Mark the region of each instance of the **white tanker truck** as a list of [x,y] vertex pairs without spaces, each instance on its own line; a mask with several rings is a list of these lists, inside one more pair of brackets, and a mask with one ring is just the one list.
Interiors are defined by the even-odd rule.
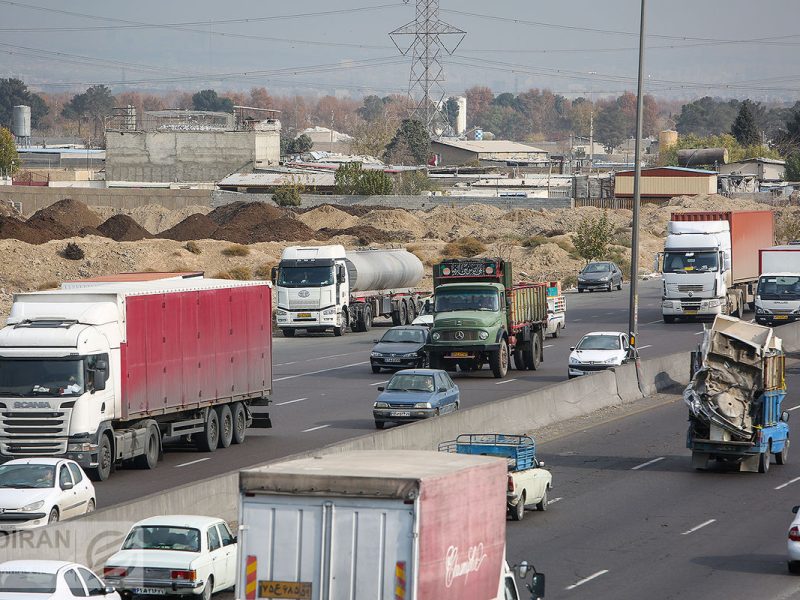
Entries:
[[272,278],[277,290],[276,323],[286,337],[292,337],[299,328],[314,332],[332,330],[336,336],[342,335],[348,326],[354,331],[369,331],[375,317],[391,317],[394,325],[410,324],[421,309],[420,295],[415,288],[424,276],[424,265],[415,255],[405,250],[374,250],[346,251],[341,244],[314,247],[291,246],[284,249],[279,265],[272,270]]

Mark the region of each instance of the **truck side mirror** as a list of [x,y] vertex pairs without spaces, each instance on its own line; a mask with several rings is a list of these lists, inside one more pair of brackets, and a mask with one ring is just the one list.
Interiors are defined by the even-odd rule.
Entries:
[[526,561],[522,561],[516,568],[518,578],[523,579],[525,578],[527,574],[530,569],[530,564]]
[[93,373],[93,378],[92,387],[93,391],[101,391],[105,389],[108,369],[108,363],[104,360],[97,360],[93,369],[91,369]]
[[345,267],[344,265],[338,265],[337,272],[337,282],[340,283],[344,283],[346,278]]
[[787,422],[788,423],[790,416],[789,412],[785,411],[784,410],[781,414],[780,420],[783,422]]
[[531,593],[533,598],[544,598],[545,594],[545,575],[542,573],[534,573],[532,576],[532,580],[528,587],[528,588]]
[[657,252],[654,258],[654,262],[653,271],[656,272],[660,272],[659,266],[660,260],[662,254]]
[[274,283],[272,284],[276,283],[278,275],[278,268],[279,267],[275,266],[271,268],[271,281]]

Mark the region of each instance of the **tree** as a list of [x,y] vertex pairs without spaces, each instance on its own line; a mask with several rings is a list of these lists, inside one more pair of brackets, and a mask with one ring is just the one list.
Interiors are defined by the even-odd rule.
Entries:
[[457,97],[449,97],[444,104],[444,112],[448,122],[454,131],[457,129],[457,122],[460,110]]
[[306,134],[302,134],[293,140],[293,148],[292,153],[297,153],[301,154],[310,151],[313,145],[312,139]]
[[84,93],[75,95],[61,112],[63,117],[78,122],[80,133],[80,124],[82,120],[92,121],[94,126],[93,139],[98,139],[98,129],[102,130],[102,125],[105,118],[110,115],[115,104],[115,100],[109,88],[104,85],[96,85],[88,88]]
[[0,176],[13,174],[19,169],[19,159],[13,136],[10,130],[0,126]]
[[378,121],[384,117],[385,113],[385,101],[376,95],[369,95],[363,99],[363,106],[359,107],[356,112],[363,119],[369,123],[373,123]]
[[359,119],[350,132],[353,138],[350,145],[351,153],[358,155],[364,155],[380,157],[384,155],[387,146],[391,140],[398,126],[398,121],[387,118],[371,123]]
[[202,111],[225,112],[233,113],[233,101],[228,98],[223,98],[219,97],[216,91],[211,89],[207,89],[196,93],[192,97],[192,105],[195,110]]
[[778,136],[778,144],[784,153],[789,155],[800,149],[800,102],[797,102],[788,117],[785,124],[785,130]]
[[626,139],[626,135],[629,125],[621,108],[615,103],[604,108],[595,118],[595,136],[598,141],[606,146],[611,151]]
[[387,195],[393,193],[393,182],[391,177],[382,170],[364,170],[361,163],[354,162],[342,164],[336,171],[335,178],[336,192],[340,194],[355,195]]
[[[386,153],[388,157],[395,162],[406,162],[410,158],[417,164],[427,164],[428,158],[430,154],[430,138],[427,131],[422,123],[416,120],[408,119],[404,119],[394,136],[387,146]],[[395,160],[398,158],[402,159],[399,161]],[[406,156],[406,152],[411,156]]]
[[751,103],[745,99],[740,108],[738,114],[731,128],[731,133],[742,146],[753,146],[761,143],[761,136],[756,124],[751,107]]
[[796,182],[800,181],[800,152],[795,152],[786,157],[785,172],[785,181]]
[[592,260],[605,257],[614,232],[614,226],[610,221],[605,210],[602,215],[596,219],[589,217],[585,218],[579,225],[576,234],[573,235],[573,243],[578,254],[588,262]]
[[0,78],[0,126],[11,128],[13,116],[13,107],[17,105],[28,105],[31,109],[31,125],[34,129],[39,126],[39,121],[48,113],[49,109],[43,99],[36,94],[29,91],[25,83],[21,80],[15,78],[3,79]]
[[725,101],[711,98],[707,96],[682,106],[681,111],[676,120],[676,129],[681,135],[692,134],[703,136],[716,135],[729,132],[738,112],[740,102],[736,100]]
[[483,86],[475,86],[465,90],[465,96],[467,100],[467,109],[468,126],[481,126],[484,114],[492,104],[494,98],[494,94],[490,88]]

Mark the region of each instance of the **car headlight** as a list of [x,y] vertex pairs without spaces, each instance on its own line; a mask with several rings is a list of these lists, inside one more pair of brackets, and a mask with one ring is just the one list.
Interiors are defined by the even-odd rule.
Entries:
[[379,352],[371,352],[370,356],[378,358],[379,357],[383,357],[383,354]]
[[664,300],[662,303],[662,308],[672,308],[673,306],[673,304],[671,300]]
[[603,361],[603,364],[617,364],[621,363],[621,362],[620,358],[613,357]]
[[387,408],[389,407],[388,403],[384,402],[375,402],[374,404],[374,408]]
[[407,353],[402,355],[402,358],[414,358],[418,357],[418,354],[415,352],[410,352],[412,353]]
[[481,331],[478,333],[478,337],[482,340],[484,340],[488,338],[488,332],[485,331]]
[[577,279],[578,281],[579,282],[585,282],[585,278],[580,276],[579,275]]
[[18,510],[21,512],[30,512],[39,509],[44,505],[44,501],[34,502],[22,507]]
[[433,332],[431,336],[432,338],[432,340],[437,341],[440,339],[441,335],[439,332]]
[[572,365],[576,365],[581,364],[581,361],[578,359],[574,357],[570,356],[569,359],[569,364]]
[[772,311],[768,309],[761,307],[757,307],[758,312],[760,312],[764,314],[772,314]]
[[600,281],[608,281],[609,279],[609,277],[607,276],[603,277],[602,278],[601,276]]
[[327,309],[326,309],[322,312],[323,316],[330,316],[335,314],[336,313],[336,309],[334,308],[329,308]]
[[417,409],[429,409],[432,407],[431,406],[430,402],[419,402],[414,404],[414,408]]

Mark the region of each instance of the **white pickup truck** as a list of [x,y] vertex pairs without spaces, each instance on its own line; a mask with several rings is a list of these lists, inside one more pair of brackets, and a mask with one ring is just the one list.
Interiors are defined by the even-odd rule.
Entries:
[[547,296],[547,324],[545,334],[557,339],[566,325],[566,298],[562,295],[556,296]]
[[525,508],[534,507],[540,511],[547,510],[548,492],[552,487],[552,473],[545,468],[544,462],[537,459],[535,455],[535,443],[532,437],[527,435],[493,434],[461,434],[454,440],[439,444],[439,451],[478,455],[495,456],[508,459],[507,502],[507,510],[513,521],[523,520]]

